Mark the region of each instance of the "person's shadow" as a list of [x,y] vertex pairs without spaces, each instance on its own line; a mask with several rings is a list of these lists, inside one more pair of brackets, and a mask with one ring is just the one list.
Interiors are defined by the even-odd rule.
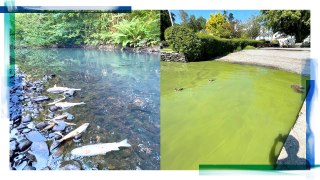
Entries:
[[[298,157],[297,155],[299,150],[299,143],[297,139],[291,135],[287,136],[284,136],[280,134],[279,135],[275,140],[274,144],[271,149],[269,157],[270,162],[273,166],[275,170],[306,170],[310,169],[310,164],[306,159]],[[278,156],[276,154],[275,156],[275,151],[276,147],[279,142],[283,143],[288,156],[287,157],[283,159],[277,160]]]

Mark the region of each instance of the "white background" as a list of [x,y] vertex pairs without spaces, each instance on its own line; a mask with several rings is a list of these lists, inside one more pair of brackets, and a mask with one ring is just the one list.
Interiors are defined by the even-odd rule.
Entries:
[[[7,62],[3,60],[5,56],[4,51],[4,14],[0,14],[0,100],[0,175],[1,179],[43,179],[41,180],[52,179],[56,180],[63,179],[86,179],[90,178],[101,179],[161,179],[165,178],[186,179],[240,179],[244,178],[249,179],[285,179],[290,178],[291,180],[300,179],[313,179],[315,180],[320,178],[320,168],[309,171],[268,172],[248,171],[225,171],[219,172],[215,171],[210,175],[199,175],[199,171],[75,171],[36,171],[9,171],[9,121],[7,117],[7,104],[5,74]],[[133,10],[157,9],[188,10],[236,10],[291,9],[304,9],[311,10],[311,41],[312,45],[311,52],[311,57],[318,60],[320,56],[320,19],[319,0],[226,0],[135,0],[92,0],[88,1],[72,0],[15,0],[15,6],[132,6]],[[315,141],[320,142],[320,137],[319,130],[320,126],[319,113],[318,97],[316,91],[314,99],[311,119],[312,121],[312,127],[315,134]],[[316,164],[320,164],[320,143],[315,145],[316,151]],[[0,6],[4,6],[4,0],[0,0]],[[312,77],[318,82],[318,74],[317,77]],[[318,72],[318,66],[316,66],[316,72]]]

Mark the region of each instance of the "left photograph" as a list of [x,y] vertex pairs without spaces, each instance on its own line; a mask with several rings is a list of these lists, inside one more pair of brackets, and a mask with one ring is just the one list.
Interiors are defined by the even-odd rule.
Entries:
[[160,169],[160,56],[159,52],[160,36],[160,11],[134,11],[122,13],[82,12],[27,13],[20,13],[10,14],[10,54],[9,83],[10,145],[10,170],[156,170]]

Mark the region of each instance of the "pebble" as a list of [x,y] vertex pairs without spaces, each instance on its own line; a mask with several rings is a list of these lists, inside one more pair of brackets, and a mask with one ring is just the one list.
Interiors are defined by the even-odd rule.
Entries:
[[46,139],[42,134],[37,131],[30,131],[30,132],[26,134],[26,138],[32,142],[39,142],[46,141]]
[[54,112],[60,109],[59,107],[55,106],[50,106],[49,109],[51,112]]
[[32,118],[30,114],[26,114],[28,115],[22,117],[22,122],[27,123],[25,122],[29,122],[33,119]]
[[48,160],[49,156],[49,152],[48,145],[44,142],[34,142],[33,144],[32,142],[31,149],[30,147],[32,153],[35,157],[36,158],[36,162],[33,162],[32,165],[33,166],[37,169],[42,169],[46,167],[47,165]]
[[26,166],[22,169],[25,170],[36,170],[36,168],[32,166],[28,166],[30,165]]
[[32,142],[27,139],[23,139],[19,141],[18,142],[18,149],[20,152],[24,151],[30,147],[32,143]]
[[63,163],[66,165],[64,165],[59,169],[62,170],[81,170],[82,168],[81,169],[81,164],[79,162],[75,161],[70,161]]
[[54,131],[63,131],[65,129],[66,125],[64,121],[62,120],[56,120],[57,124],[51,129]]
[[48,125],[48,122],[44,121],[39,123],[35,126],[35,127],[40,130],[42,130],[44,128]]

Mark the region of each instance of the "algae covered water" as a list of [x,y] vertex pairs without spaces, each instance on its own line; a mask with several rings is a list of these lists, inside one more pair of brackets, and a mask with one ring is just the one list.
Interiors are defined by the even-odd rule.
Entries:
[[[280,135],[287,135],[294,123],[305,97],[305,93],[300,94],[290,89],[292,84],[306,85],[307,77],[283,71],[262,67],[234,64],[212,61],[205,62],[183,63],[175,63],[161,62],[161,169],[198,169],[200,164],[223,165],[239,165],[243,164],[266,165],[273,165],[283,145],[275,140]],[[271,148],[275,146],[275,151]]]
[[[54,74],[56,77],[51,80],[46,85],[46,89],[55,85],[73,88],[78,88],[82,91],[77,91],[74,97],[65,99],[68,102],[85,102],[85,105],[72,107],[65,111],[61,111],[53,112],[57,115],[67,112],[73,115],[74,119],[69,122],[77,124],[74,128],[78,127],[82,124],[87,123],[91,123],[83,134],[80,141],[68,140],[59,147],[54,159],[48,160],[48,167],[51,169],[58,169],[65,164],[75,161],[81,165],[82,169],[130,169],[134,170],[139,169],[160,169],[160,121],[159,117],[160,91],[159,87],[160,75],[159,55],[155,54],[143,54],[115,51],[110,52],[97,50],[90,50],[66,48],[67,49],[17,49],[15,52],[15,64],[21,69],[28,74],[28,79],[41,79],[43,75]],[[121,141],[127,139],[132,148],[122,148],[118,151],[110,152],[105,155],[100,155],[89,157],[75,157],[70,154],[72,149],[86,145],[100,143],[109,143]],[[37,119],[35,123],[43,121],[48,112],[49,106],[45,106],[44,110]],[[46,93],[52,100],[61,97],[53,94]],[[48,147],[53,142],[47,141]]]

